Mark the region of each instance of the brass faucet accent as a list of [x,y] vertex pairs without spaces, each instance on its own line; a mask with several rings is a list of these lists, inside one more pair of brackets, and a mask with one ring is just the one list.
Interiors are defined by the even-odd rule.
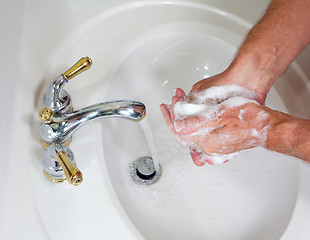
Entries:
[[77,168],[75,164],[73,164],[67,153],[63,151],[61,151],[56,155],[56,159],[60,164],[63,170],[65,175],[68,182],[76,186],[77,185],[78,185],[82,182],[83,178],[83,176],[79,169]]
[[65,72],[63,74],[64,76],[67,80],[68,81],[70,80],[79,74],[87,70],[91,67],[92,63],[92,60],[88,57],[83,57],[75,64],[69,69]]
[[39,113],[39,116],[44,123],[48,124],[52,122],[53,116],[53,111],[51,109],[47,108],[42,108]]

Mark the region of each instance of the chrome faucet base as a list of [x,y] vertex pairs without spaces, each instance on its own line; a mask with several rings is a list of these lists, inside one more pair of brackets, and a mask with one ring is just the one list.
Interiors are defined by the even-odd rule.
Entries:
[[114,117],[123,118],[134,121],[139,121],[143,119],[146,113],[146,108],[144,104],[136,101],[125,100],[106,102],[93,105],[73,112],[71,96],[63,89],[67,82],[80,73],[90,68],[92,62],[89,57],[82,58],[73,66],[64,73],[57,77],[49,87],[43,98],[43,107],[39,113],[40,118],[43,122],[40,127],[41,144],[46,150],[44,154],[42,163],[44,175],[52,182],[62,182],[67,181],[73,185],[78,186],[83,180],[83,175],[76,166],[73,153],[68,147],[72,140],[72,134],[79,128],[93,120],[100,118]]
[[[42,145],[44,149],[48,149],[50,146],[50,144],[46,143],[42,138],[41,141],[41,145]],[[67,147],[69,147],[69,145],[70,145],[72,141],[72,137],[71,137],[66,141],[61,144]]]
[[67,147],[61,144],[57,143],[53,143],[45,152],[43,156],[42,165],[43,165],[44,173],[48,180],[55,182],[62,182],[66,180],[74,185],[79,185],[83,180],[82,174],[76,166],[73,152]]
[[54,183],[61,183],[66,181],[66,180],[65,176],[64,178],[54,178],[48,174],[44,169],[43,172],[46,178],[50,181]]
[[70,95],[66,92],[63,88],[67,82],[66,77],[65,79],[64,75],[59,75],[54,81],[48,88],[43,98],[42,104],[44,108],[48,108],[52,110],[53,111],[55,115],[69,113],[72,111],[72,103]]
[[57,154],[62,151],[66,153],[70,158],[73,164],[75,164],[74,155],[72,151],[67,147],[60,144],[52,144],[44,153],[42,161],[43,168],[47,175],[52,179],[54,179],[58,181],[61,180],[65,180],[66,178],[64,171],[61,166],[59,162],[59,161],[56,160]]

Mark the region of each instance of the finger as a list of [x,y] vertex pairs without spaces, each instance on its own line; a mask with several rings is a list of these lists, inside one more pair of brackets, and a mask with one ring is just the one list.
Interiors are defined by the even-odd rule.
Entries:
[[191,148],[190,146],[190,154],[193,161],[195,165],[200,167],[205,165],[205,161],[202,160],[201,156],[201,152],[196,150],[195,148]]
[[179,97],[181,100],[185,100],[186,95],[184,91],[180,88],[177,88],[175,91],[175,95]]
[[225,163],[229,161],[229,159],[226,159],[225,155],[220,155],[216,156],[212,155],[207,155],[206,153],[202,152],[201,153],[201,160],[206,162],[210,165],[220,164]]
[[212,86],[211,81],[205,81],[208,79],[204,79],[200,81],[193,85],[192,89],[191,89],[189,94],[188,95],[189,100],[192,102],[194,101],[195,102],[198,100],[197,97],[199,94],[200,93],[206,89]]
[[190,91],[189,96],[191,97],[195,96],[196,93],[208,87],[205,81],[207,80],[205,79],[199,81],[193,85],[191,90]]
[[200,166],[206,165],[204,164],[207,163],[210,165],[214,165],[215,164],[214,157],[210,156],[198,149],[194,148],[190,148],[191,152],[191,156],[195,165]]
[[171,102],[171,109],[173,109],[175,104],[182,99],[178,96],[173,96]]
[[172,97],[171,104],[172,109],[176,103],[180,101],[184,101],[186,97],[186,95],[184,91],[180,88],[176,88],[175,91],[175,95]]
[[174,121],[175,117],[174,111],[174,107],[177,102],[181,100],[178,96],[173,96],[171,101],[171,105],[170,107],[171,113],[170,111],[172,121]]
[[173,131],[173,124],[171,119],[171,115],[167,105],[165,104],[161,104],[160,107],[162,113],[166,123],[169,128]]

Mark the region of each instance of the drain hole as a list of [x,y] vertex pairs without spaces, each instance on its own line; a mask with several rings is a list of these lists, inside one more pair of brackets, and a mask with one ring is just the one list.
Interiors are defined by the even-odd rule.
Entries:
[[156,173],[156,171],[155,171],[149,175],[147,175],[140,173],[138,169],[136,169],[136,172],[137,176],[141,178],[141,179],[148,180],[152,179],[155,175]]
[[156,169],[155,168],[153,161],[153,159],[149,157],[144,157],[137,160],[131,165],[130,170],[130,174],[133,179],[136,183],[143,184],[151,184],[155,182],[159,179],[160,175],[160,168]]

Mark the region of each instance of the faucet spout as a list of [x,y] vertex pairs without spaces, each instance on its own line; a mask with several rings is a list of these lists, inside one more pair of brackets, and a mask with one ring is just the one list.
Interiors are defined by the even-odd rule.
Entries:
[[97,104],[66,114],[54,116],[50,124],[42,123],[40,127],[40,135],[43,141],[50,145],[54,142],[64,142],[70,138],[73,132],[74,132],[79,128],[89,122],[98,118],[117,117],[123,118],[135,121],[139,121],[142,120],[146,113],[146,109],[145,105],[139,102],[135,101],[125,100],[115,101],[101,103]]

